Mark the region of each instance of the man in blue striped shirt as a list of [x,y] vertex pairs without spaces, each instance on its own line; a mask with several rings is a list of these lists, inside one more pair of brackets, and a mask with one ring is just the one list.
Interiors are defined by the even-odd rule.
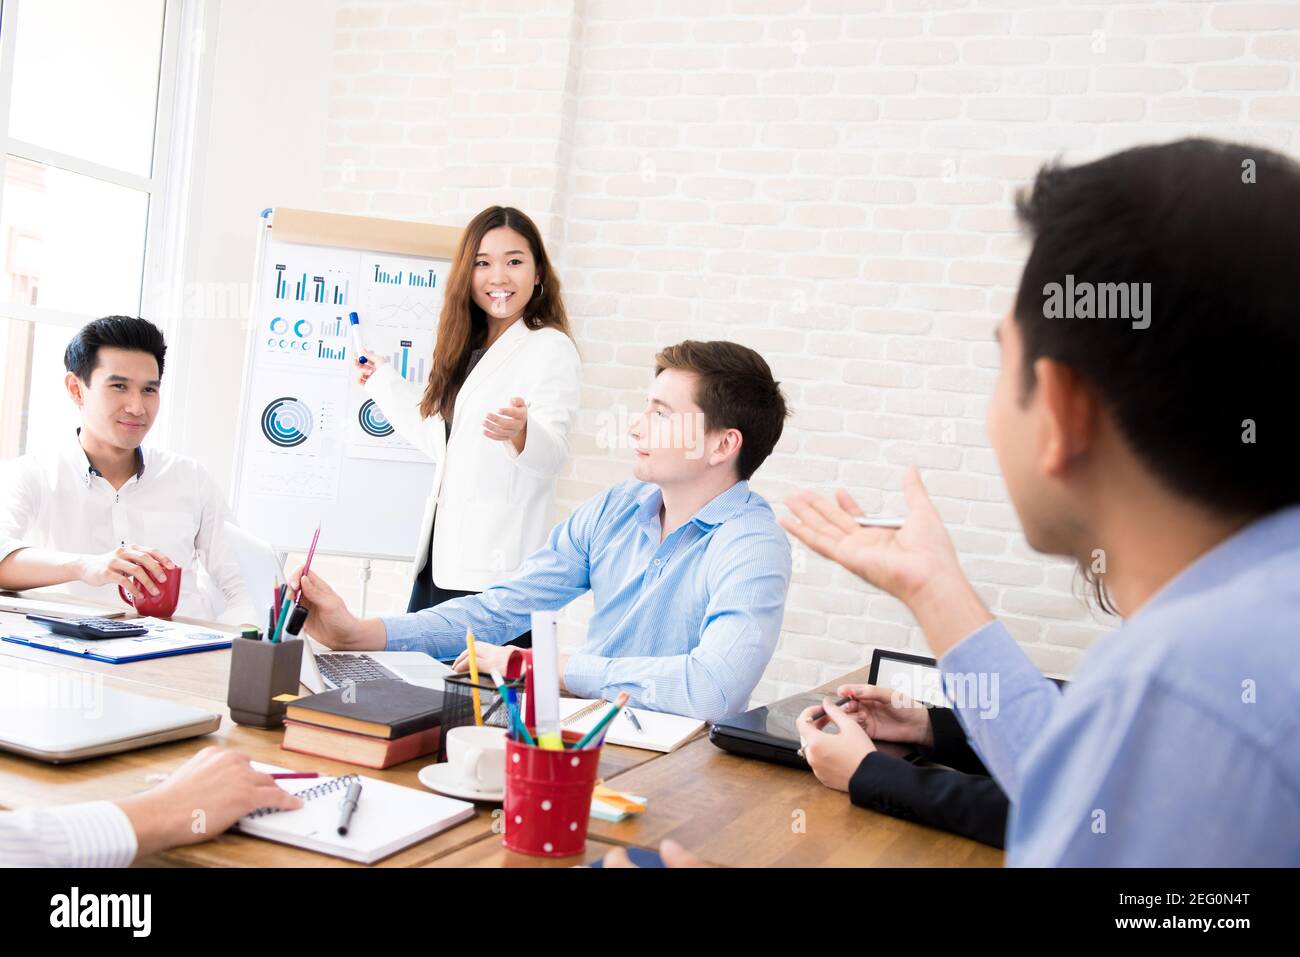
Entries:
[[312,608],[305,629],[330,648],[345,650],[419,650],[444,659],[463,651],[467,629],[474,629],[480,670],[503,666],[508,649],[497,648],[530,628],[531,611],[558,609],[591,590],[595,607],[581,653],[560,656],[563,688],[575,696],[612,699],[625,690],[632,705],[710,720],[742,712],[776,647],[791,572],[790,545],[767,503],[749,488],[747,480],[770,453],[781,434],[787,411],[781,391],[762,356],[735,343],[686,341],[656,355],[656,373],[644,411],[631,422],[635,477],[589,499],[553,530],[546,545],[527,558],[513,577],[485,591],[410,614],[358,620],[318,575],[293,573],[289,586],[301,583]]
[[[924,630],[968,739],[1011,800],[1006,854],[1011,865],[1271,866],[1300,864],[1300,484],[1297,476],[1295,374],[1300,357],[1294,274],[1300,255],[1300,165],[1260,147],[1192,140],[1130,150],[1074,168],[1046,167],[1018,208],[1035,241],[1012,313],[999,327],[1003,363],[987,415],[989,436],[1031,547],[1072,557],[1126,620],[1122,628],[1095,643],[1064,693],[1041,675],[967,582],[942,522],[914,470],[904,480],[909,515],[899,531],[858,528],[846,493],[837,504],[805,492],[787,499],[799,522],[781,520],[801,541],[907,603]],[[874,744],[855,720],[830,703],[836,735],[805,711],[799,724],[809,762],[823,783],[840,788],[874,761]],[[1100,311],[1102,296],[1129,305],[1128,315]]]

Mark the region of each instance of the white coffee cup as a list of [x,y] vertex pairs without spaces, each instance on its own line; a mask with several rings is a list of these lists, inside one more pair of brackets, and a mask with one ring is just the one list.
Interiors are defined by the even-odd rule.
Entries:
[[462,780],[476,790],[493,793],[503,790],[505,775],[505,756],[506,740],[504,728],[468,725],[451,729],[447,734],[446,744],[448,765],[457,770]]

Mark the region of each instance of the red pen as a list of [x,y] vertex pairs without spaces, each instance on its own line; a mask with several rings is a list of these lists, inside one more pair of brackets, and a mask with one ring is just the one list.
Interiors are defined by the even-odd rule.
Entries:
[[286,772],[284,773],[271,773],[271,778],[275,780],[300,779],[305,779],[318,778],[320,775],[316,772]]
[[[302,574],[303,577],[309,573],[311,564],[317,544],[320,532],[320,525],[318,524],[308,551]],[[294,604],[299,603],[302,596],[301,579],[300,575],[300,584],[294,596]]]

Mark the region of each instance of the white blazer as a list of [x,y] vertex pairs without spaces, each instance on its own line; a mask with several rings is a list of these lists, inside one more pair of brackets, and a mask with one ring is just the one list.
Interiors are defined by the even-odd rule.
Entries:
[[[425,387],[405,381],[388,363],[379,367],[366,382],[365,391],[380,408],[398,433],[438,463],[426,506],[410,585],[432,555],[432,581],[444,589],[480,591],[510,576],[526,556],[544,544],[550,528],[555,482],[568,457],[567,432],[579,406],[581,369],[578,351],[569,337],[552,328],[530,329],[518,319],[487,351],[471,371],[455,400],[450,438],[441,414],[423,418],[418,409]],[[514,395],[523,398],[529,411],[524,451],[517,454],[512,443],[488,439],[482,432],[486,415],[508,405]]]

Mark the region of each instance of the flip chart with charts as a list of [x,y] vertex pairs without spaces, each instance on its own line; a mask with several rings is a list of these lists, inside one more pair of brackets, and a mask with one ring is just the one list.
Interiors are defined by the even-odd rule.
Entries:
[[284,209],[263,213],[239,414],[239,442],[233,487],[236,519],[247,530],[282,550],[303,550],[318,522],[322,524],[321,552],[402,560],[413,558],[425,503],[437,465],[397,434],[383,412],[358,385],[348,313],[358,312],[365,349],[386,357],[405,379],[422,386],[427,376],[458,228]]

